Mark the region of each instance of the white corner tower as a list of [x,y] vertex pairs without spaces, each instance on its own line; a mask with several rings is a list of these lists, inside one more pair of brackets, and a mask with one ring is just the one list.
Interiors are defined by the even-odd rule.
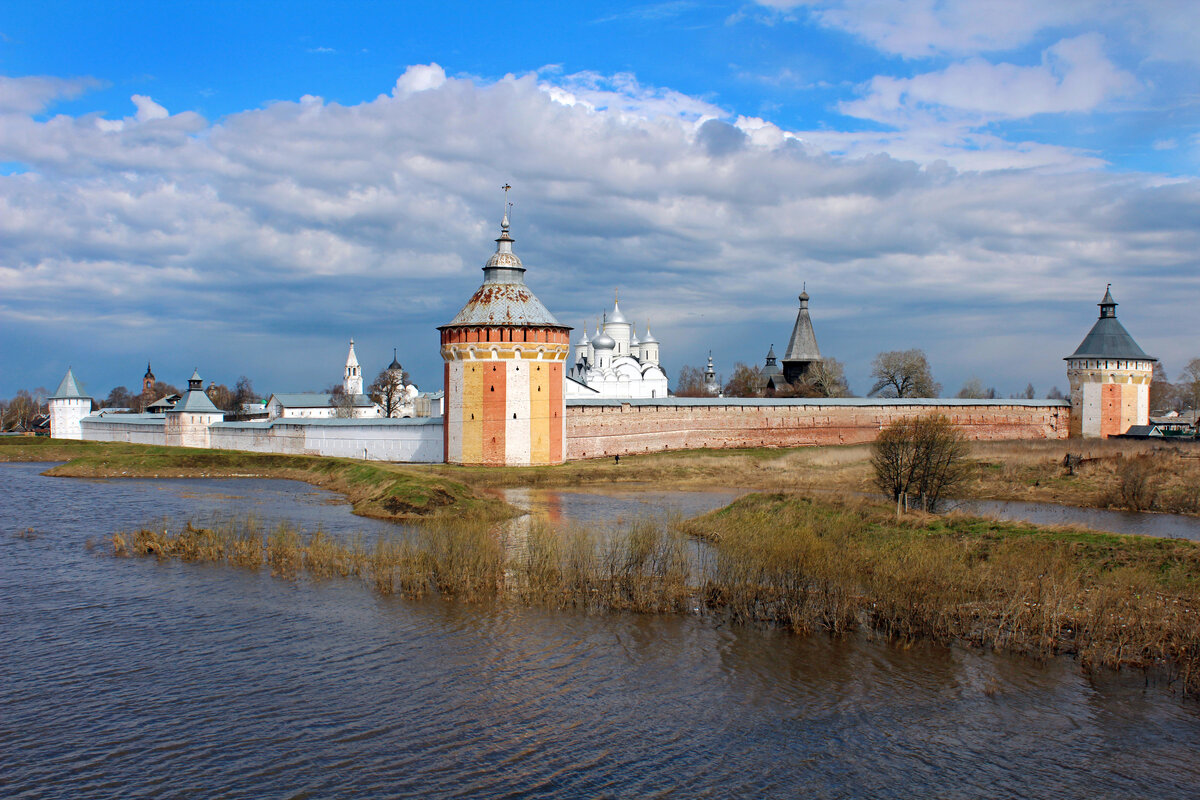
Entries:
[[82,393],[70,367],[56,390],[48,400],[52,439],[82,439],[80,421],[90,413],[92,408],[92,399]]

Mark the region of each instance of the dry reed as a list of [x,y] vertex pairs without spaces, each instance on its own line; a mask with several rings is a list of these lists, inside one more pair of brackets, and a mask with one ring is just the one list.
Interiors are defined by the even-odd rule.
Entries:
[[[434,595],[472,602],[500,601],[602,612],[689,613],[694,607],[741,622],[776,624],[796,632],[870,630],[895,641],[960,642],[1043,657],[1058,653],[1074,654],[1085,669],[1129,667],[1160,671],[1190,694],[1200,694],[1200,545],[1191,542],[1098,534],[1068,529],[1053,530],[955,515],[937,517],[917,512],[897,522],[890,508],[864,500],[814,499],[775,494],[746,496],[727,508],[681,524],[638,520],[607,536],[573,526],[558,530],[538,521],[502,534],[481,523],[466,521],[424,528],[408,537],[382,538],[367,550],[360,538],[344,542],[319,531],[309,534],[283,525],[266,534],[257,526],[232,524],[214,528],[156,526],[112,536],[115,553],[225,563],[254,570],[267,563],[273,575],[288,578],[358,577],[383,594],[414,598]],[[709,542],[701,558],[692,537]]]

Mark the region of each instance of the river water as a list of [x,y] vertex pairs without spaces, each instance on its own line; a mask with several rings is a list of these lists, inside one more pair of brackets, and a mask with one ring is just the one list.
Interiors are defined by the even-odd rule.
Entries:
[[[379,597],[357,581],[291,582],[212,565],[113,558],[86,541],[161,516],[202,519],[250,510],[265,522],[287,517],[340,534],[387,530],[304,484],[260,480],[88,481],[40,477],[44,465],[0,465],[0,796],[24,798],[315,797],[1194,797],[1200,782],[1200,706],[1128,675],[1089,683],[1068,658],[1038,663],[956,648],[895,648],[863,637],[832,640],[722,624],[700,617],[607,616]],[[661,495],[649,505],[703,510],[721,500]],[[565,517],[591,502],[559,501]]]

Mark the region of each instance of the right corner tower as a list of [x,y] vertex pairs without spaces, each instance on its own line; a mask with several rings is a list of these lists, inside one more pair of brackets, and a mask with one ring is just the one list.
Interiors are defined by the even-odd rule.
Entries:
[[1149,421],[1149,391],[1156,359],[1146,354],[1117,319],[1110,286],[1099,304],[1100,312],[1099,318],[1074,353],[1066,358],[1071,402],[1070,436],[1075,437],[1096,438],[1123,434],[1133,425],[1146,425]]

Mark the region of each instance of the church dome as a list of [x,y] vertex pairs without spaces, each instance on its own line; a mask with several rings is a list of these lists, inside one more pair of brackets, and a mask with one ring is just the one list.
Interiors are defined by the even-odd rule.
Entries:
[[594,348],[598,350],[605,349],[610,350],[615,348],[616,344],[614,339],[606,333],[602,331],[592,339],[591,343]]
[[612,313],[608,317],[607,322],[619,324],[628,324],[628,321],[619,308],[619,304],[615,301]]
[[641,344],[659,344],[658,340],[654,337],[648,325],[647,324],[646,335],[640,341]]

